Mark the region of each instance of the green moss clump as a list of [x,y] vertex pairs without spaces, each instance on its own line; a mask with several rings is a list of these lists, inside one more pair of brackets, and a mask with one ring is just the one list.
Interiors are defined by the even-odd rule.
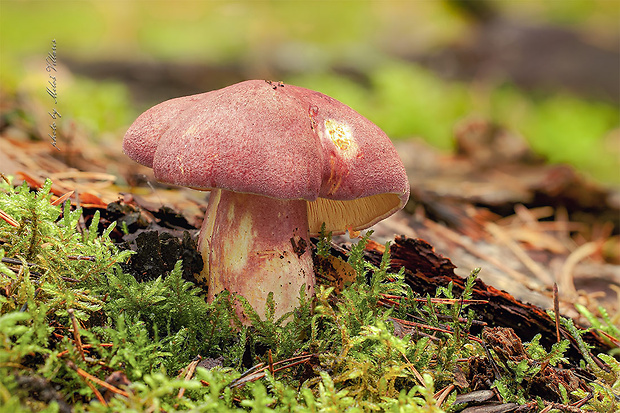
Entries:
[[[318,285],[316,297],[306,297],[301,289],[298,309],[278,319],[274,318],[275,298],[270,296],[266,303],[266,318],[262,320],[245,305],[253,326],[241,326],[230,303],[234,297],[224,293],[208,304],[204,292],[183,278],[180,262],[169,275],[140,283],[118,265],[130,258],[131,252],[119,250],[109,238],[114,224],[100,232],[97,213],[88,229],[79,231],[80,210],[50,204],[50,181],[39,191],[3,184],[0,190],[0,208],[11,220],[0,219],[0,354],[0,405],[4,411],[73,411],[77,412],[208,411],[360,412],[365,411],[409,412],[457,412],[455,374],[467,370],[469,357],[484,357],[484,349],[468,334],[475,315],[465,300],[470,298],[477,271],[473,272],[462,295],[456,298],[451,286],[439,288],[435,296],[420,300],[404,281],[404,271],[392,272],[388,247],[378,268],[363,259],[368,233],[352,248],[347,262],[355,270],[356,280],[337,295],[332,286]],[[505,399],[525,403],[529,396],[529,385],[541,363],[556,364],[562,361],[567,342],[563,342],[547,352],[535,341],[525,345],[529,358],[536,363],[505,363],[503,376],[493,384]],[[600,412],[616,408],[620,367],[613,358],[600,356],[612,369],[599,371],[601,379],[592,385],[595,396],[585,406]],[[330,237],[324,234],[316,247],[319,254],[329,255]],[[414,321],[436,329],[432,336],[406,325]],[[569,402],[583,393],[561,391],[562,401]],[[114,392],[104,387],[103,380],[111,382]]]

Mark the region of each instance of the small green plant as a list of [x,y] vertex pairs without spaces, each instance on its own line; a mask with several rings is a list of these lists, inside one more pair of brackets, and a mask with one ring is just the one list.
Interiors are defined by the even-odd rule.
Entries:
[[[435,296],[418,297],[405,282],[403,270],[395,272],[390,267],[389,243],[378,266],[363,259],[370,232],[351,248],[347,261],[355,273],[355,280],[338,294],[331,285],[317,285],[316,297],[307,297],[301,288],[298,309],[276,320],[274,296],[267,297],[264,320],[242,298],[224,292],[207,304],[204,291],[182,278],[181,262],[167,275],[140,283],[118,265],[129,258],[132,252],[121,251],[109,240],[113,226],[100,230],[96,213],[87,229],[79,231],[80,211],[50,203],[50,181],[38,191],[4,185],[0,194],[0,208],[9,219],[0,221],[0,279],[3,293],[0,298],[0,405],[14,412],[29,411],[121,412],[126,411],[258,411],[439,412],[456,411],[455,371],[468,369],[461,362],[472,356],[481,357],[485,352],[469,334],[475,314],[469,302],[478,270],[473,271],[459,296],[452,284],[438,288]],[[524,346],[524,359],[503,362],[501,378],[494,383],[503,398],[521,403],[529,401],[532,380],[546,367],[565,363],[566,340],[545,351],[538,336]],[[601,413],[618,407],[616,395],[620,386],[620,364],[609,356],[599,356],[611,369],[592,368],[593,360],[584,354],[584,364],[600,378],[591,384],[593,397],[585,406]],[[586,394],[581,390],[573,391],[560,385],[557,390],[560,402],[567,404]],[[317,254],[325,258],[331,254],[331,236],[322,233],[317,243]],[[241,302],[253,325],[243,327],[236,317],[233,302]],[[563,322],[585,353],[589,350],[575,327]],[[101,384],[117,373],[123,378],[108,391]],[[201,368],[199,361],[215,367]]]
[[[584,359],[584,366],[587,366],[601,380],[610,386],[618,380],[613,371],[609,372],[600,367],[594,360],[590,351],[593,347],[583,340],[583,335],[589,330],[579,330],[571,319],[560,317],[561,323],[571,335],[576,342],[579,349]],[[549,312],[550,315],[553,315],[553,312]]]
[[[607,310],[601,306],[597,307],[598,316],[594,314],[584,306],[576,302],[574,305],[578,312],[586,318],[590,324],[591,328],[599,330],[603,332],[620,343],[620,328],[618,327],[620,320],[620,313],[613,316],[610,316]],[[611,353],[616,355],[620,354],[620,350],[617,346]]]
[[68,201],[63,207],[51,203],[50,191],[52,183],[49,179],[39,191],[34,192],[25,184],[15,189],[8,183],[3,182],[0,188],[0,209],[13,220],[13,224],[0,219],[0,238],[3,242],[0,255],[11,259],[19,266],[19,270],[12,270],[5,263],[0,268],[0,286],[8,291],[7,297],[2,297],[0,302],[2,313],[24,307],[28,300],[45,303],[49,311],[65,317],[69,308],[74,308],[77,318],[87,320],[92,313],[101,309],[103,302],[90,293],[90,289],[112,272],[115,265],[128,259],[132,251],[120,251],[114,247],[109,235],[114,228],[114,223],[99,236],[98,231],[99,212],[95,213],[90,226],[82,234],[78,229],[78,222],[81,215],[81,209],[71,211]]
[[[541,334],[537,334],[530,342],[524,344],[525,353],[515,355],[513,359],[504,360],[501,364],[503,372],[501,378],[495,381],[494,385],[497,389],[504,400],[524,404],[532,396],[530,393],[532,384],[536,376],[540,374],[542,370],[548,366],[554,367],[561,363],[567,363],[567,359],[563,356],[569,346],[569,340],[564,340],[554,344],[548,353],[540,343]],[[569,403],[568,396],[564,387],[559,383],[557,390],[560,394],[564,403]]]

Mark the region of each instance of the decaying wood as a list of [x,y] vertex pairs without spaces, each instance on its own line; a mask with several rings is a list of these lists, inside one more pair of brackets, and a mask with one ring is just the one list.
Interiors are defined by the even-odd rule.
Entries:
[[[488,304],[475,306],[476,313],[481,321],[485,322],[490,326],[511,327],[522,340],[529,341],[537,334],[541,334],[541,344],[549,349],[556,341],[556,329],[555,322],[542,308],[521,302],[509,294],[486,284],[477,278],[472,294],[472,299],[481,300],[488,300]],[[457,294],[464,290],[465,278],[458,276],[454,271],[455,266],[449,259],[436,252],[432,246],[423,240],[397,236],[390,248],[392,260],[392,269],[397,272],[401,267],[405,267],[405,279],[412,289],[423,296],[427,294],[434,295],[438,286],[446,286],[452,281],[453,291]],[[594,354],[608,350],[609,346],[597,336],[591,333],[586,333],[584,339],[595,348]],[[382,252],[374,243],[370,243],[367,248],[367,258],[376,265],[380,264]],[[580,360],[579,351],[575,343],[573,343],[568,355],[574,360]],[[561,332],[566,339],[571,337],[561,327]]]

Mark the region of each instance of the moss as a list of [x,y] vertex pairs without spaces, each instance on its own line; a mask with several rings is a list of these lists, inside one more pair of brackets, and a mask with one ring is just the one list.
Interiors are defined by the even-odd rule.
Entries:
[[[352,248],[347,260],[357,278],[338,295],[332,285],[318,285],[316,297],[306,297],[301,289],[298,309],[278,319],[274,318],[275,297],[268,297],[264,321],[251,313],[252,327],[242,326],[236,319],[228,293],[220,294],[214,302],[206,304],[204,292],[184,278],[180,261],[167,275],[140,282],[120,268],[132,253],[119,250],[108,237],[115,224],[100,231],[96,215],[88,229],[79,230],[80,210],[50,204],[50,181],[39,191],[3,184],[0,194],[0,209],[13,220],[0,220],[0,256],[5,258],[0,266],[0,344],[0,401],[12,411],[168,411],[334,411],[444,412],[458,410],[456,379],[482,363],[490,363],[479,339],[468,335],[475,313],[467,303],[478,271],[473,271],[461,297],[456,297],[449,285],[421,302],[405,283],[403,273],[391,271],[388,247],[378,268],[363,259],[368,233]],[[566,340],[547,352],[536,339],[523,345],[522,359],[499,358],[500,350],[491,350],[503,373],[493,383],[505,400],[531,404],[533,383],[540,377],[541,365],[555,366],[565,361]],[[595,396],[585,406],[600,412],[616,409],[620,367],[612,357],[600,356],[610,369],[590,369],[599,377],[590,389]],[[568,403],[586,395],[583,389],[554,386],[551,401],[538,397],[539,404]],[[329,236],[323,234],[317,245],[318,252],[325,257],[331,252]],[[432,336],[407,326],[414,321],[436,331]],[[473,390],[463,384],[458,393]],[[106,390],[103,380],[115,387]],[[570,330],[577,340],[580,332]]]

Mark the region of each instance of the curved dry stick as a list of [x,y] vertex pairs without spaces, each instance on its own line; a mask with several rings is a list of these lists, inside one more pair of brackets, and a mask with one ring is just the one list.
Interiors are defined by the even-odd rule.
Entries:
[[597,241],[595,242],[589,242],[580,246],[569,255],[562,267],[559,277],[559,284],[560,290],[565,297],[574,297],[577,295],[577,291],[575,287],[573,274],[576,266],[580,261],[600,250],[601,246],[601,242]]

